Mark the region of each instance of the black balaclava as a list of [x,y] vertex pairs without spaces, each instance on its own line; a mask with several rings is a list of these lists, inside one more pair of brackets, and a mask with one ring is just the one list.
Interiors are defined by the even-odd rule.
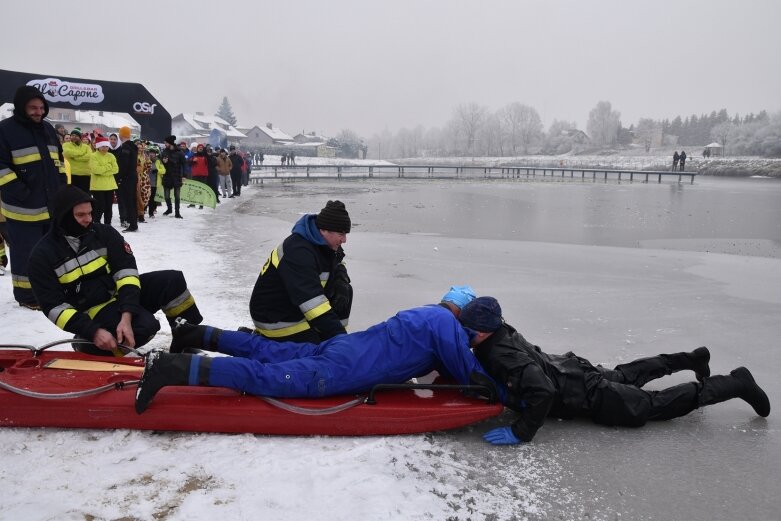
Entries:
[[54,218],[52,224],[53,227],[61,229],[66,235],[74,237],[80,237],[89,231],[89,227],[85,227],[81,225],[76,221],[72,211],[75,206],[82,203],[87,202],[93,203],[93,199],[90,195],[74,185],[65,185],[56,194],[53,201]]

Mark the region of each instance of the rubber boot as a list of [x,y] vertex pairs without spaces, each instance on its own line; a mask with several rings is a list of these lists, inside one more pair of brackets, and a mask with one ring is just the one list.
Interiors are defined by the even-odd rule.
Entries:
[[163,212],[163,215],[170,215],[172,212],[172,207],[170,198],[165,200],[167,207],[167,208],[165,212]]
[[[135,403],[135,409],[138,414],[142,414],[148,407],[150,403],[159,390],[166,386],[179,385],[208,385],[211,359],[207,357],[187,354],[167,354],[157,351],[153,351],[148,354],[143,375],[137,389]],[[195,370],[191,372],[192,364],[197,364]]]
[[175,327],[172,330],[172,341],[168,351],[171,353],[182,353],[188,348],[205,350],[210,351],[217,351],[217,344],[223,330],[209,326],[197,325],[192,324],[181,318],[177,318]]
[[757,414],[762,417],[768,417],[770,410],[769,399],[765,392],[759,387],[748,369],[742,366],[732,371],[729,376],[723,375],[704,378],[698,398],[699,407],[719,403],[734,398],[740,398],[750,404]]

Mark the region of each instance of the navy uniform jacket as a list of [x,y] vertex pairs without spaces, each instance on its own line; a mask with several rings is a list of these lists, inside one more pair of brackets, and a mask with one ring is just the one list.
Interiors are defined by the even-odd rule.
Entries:
[[61,145],[54,129],[48,122],[35,123],[15,109],[14,116],[0,122],[0,192],[2,199],[2,214],[10,221],[35,224],[46,223],[50,217],[50,203],[60,186],[67,183]]
[[281,245],[274,249],[264,265],[254,287],[250,301],[250,312],[257,332],[269,338],[283,338],[314,327],[321,338],[326,339],[346,332],[347,318],[340,319],[326,295],[324,288],[345,256],[341,246],[336,252],[326,244],[315,224],[315,214],[303,216],[295,225],[293,232]]
[[[99,326],[92,320],[102,308],[110,302],[117,301],[121,312],[127,311],[136,314],[140,311],[140,282],[135,259],[130,248],[120,233],[110,226],[92,222],[86,233],[79,238],[67,238],[59,225],[64,209],[54,218],[51,231],[41,239],[31,253],[29,261],[29,276],[35,295],[42,310],[53,323],[62,329],[86,339],[92,339]],[[75,251],[71,242],[79,245]],[[72,205],[66,211],[72,211]]]

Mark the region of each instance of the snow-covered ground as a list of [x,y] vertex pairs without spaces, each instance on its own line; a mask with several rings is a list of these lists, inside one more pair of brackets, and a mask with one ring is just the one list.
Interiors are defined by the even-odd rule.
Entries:
[[[641,430],[603,428],[584,421],[548,421],[532,444],[499,448],[486,445],[480,437],[487,429],[512,420],[512,415],[452,432],[390,437],[297,437],[13,428],[0,430],[0,520],[206,520],[563,519],[772,519],[781,507],[776,490],[781,451],[781,431],[773,413],[767,420],[758,419],[746,404],[736,400],[694,412],[683,419],[651,425]],[[356,294],[351,329],[360,330],[405,308],[436,301],[450,284],[471,283],[480,294],[494,294],[503,304],[505,318],[534,342],[555,353],[573,349],[595,362],[613,365],[658,352],[708,345],[714,354],[714,373],[747,364],[767,389],[775,406],[781,396],[778,380],[781,290],[781,259],[658,249],[605,247],[489,239],[467,239],[425,232],[387,233],[364,225],[370,215],[413,215],[417,207],[398,204],[391,184],[320,182],[252,186],[214,210],[185,209],[184,221],[158,217],[128,236],[142,271],[176,267],[183,271],[208,324],[229,328],[250,324],[247,305],[256,274],[271,249],[287,235],[297,215],[318,211],[328,199],[341,198],[351,210],[354,227],[345,249]],[[66,336],[41,314],[16,307],[11,295],[10,276],[0,277],[0,341],[39,344]],[[164,349],[171,337],[162,317],[163,329],[151,344]],[[466,183],[455,188],[459,193],[475,191]],[[676,375],[672,382],[688,381],[691,375]]]

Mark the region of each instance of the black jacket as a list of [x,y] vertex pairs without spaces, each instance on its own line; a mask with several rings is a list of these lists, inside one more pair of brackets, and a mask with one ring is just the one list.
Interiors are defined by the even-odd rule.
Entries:
[[48,104],[36,87],[20,88],[14,100],[14,116],[0,122],[0,194],[3,204],[2,212],[9,221],[35,223],[46,222],[52,213],[51,202],[58,189],[67,182],[61,145],[54,129],[48,122],[35,123],[27,117],[25,107],[32,98],[41,98],[44,103],[44,115],[48,114]]
[[507,396],[505,405],[519,413],[519,417],[512,427],[514,433],[523,441],[530,441],[548,416],[570,418],[589,409],[590,397],[602,374],[586,360],[570,352],[560,355],[548,355],[537,346],[530,343],[510,325],[506,324],[474,349],[475,354],[489,375],[506,388]]
[[[92,319],[102,306],[113,299],[117,299],[121,313],[127,311],[135,314],[139,312],[140,283],[135,259],[130,248],[121,234],[109,225],[92,223],[79,238],[72,237],[66,238],[66,229],[72,230],[76,224],[71,210],[78,204],[92,200],[89,196],[74,186],[69,185],[57,195],[55,206],[55,217],[52,221],[52,228],[35,246],[29,258],[29,276],[33,291],[42,310],[53,323],[64,330],[91,340],[99,327]],[[71,244],[78,245],[76,250]]]
[[162,183],[165,188],[181,187],[186,160],[184,153],[178,149],[171,150],[168,146],[161,152],[161,160],[165,158],[168,161],[162,161],[167,171],[163,177]]
[[[328,282],[344,278],[349,283],[345,268],[339,266],[345,255],[341,247],[336,252],[323,243],[314,242],[320,234],[313,222],[316,215],[308,215],[301,218],[294,228],[294,232],[275,248],[264,265],[254,287],[250,301],[250,312],[258,332],[270,338],[286,337],[311,328],[315,329],[322,340],[344,333],[348,318],[345,313],[338,314],[326,294],[330,288]],[[341,276],[334,277],[337,270]]]
[[138,146],[133,142],[128,139],[119,146],[117,157],[118,167],[117,181],[121,183],[127,181],[135,183],[137,179]]
[[231,170],[231,175],[234,176],[241,175],[241,168],[244,163],[243,159],[238,153],[234,152],[229,154],[229,156],[232,165]]

